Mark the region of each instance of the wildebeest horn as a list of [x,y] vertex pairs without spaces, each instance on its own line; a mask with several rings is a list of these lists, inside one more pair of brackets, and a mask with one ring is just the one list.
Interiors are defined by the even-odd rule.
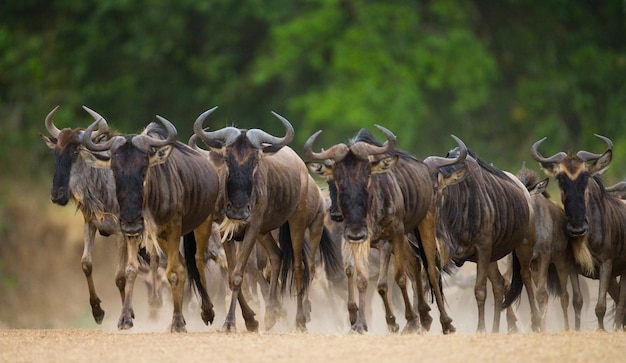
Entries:
[[620,192],[624,191],[625,188],[626,190],[626,181],[622,181],[612,186],[607,187],[604,189],[608,192]]
[[122,136],[113,137],[103,142],[95,143],[93,141],[92,133],[96,126],[100,124],[101,119],[100,118],[96,120],[85,130],[83,140],[83,145],[88,149],[94,151],[104,151],[109,150],[114,140]]
[[109,131],[109,127],[107,121],[98,113],[91,109],[86,106],[83,105],[82,108],[91,115],[94,120],[100,120],[100,124],[98,127],[98,133],[100,134]]
[[327,150],[323,150],[318,153],[312,151],[312,146],[315,140],[322,131],[323,130],[319,130],[308,138],[304,145],[304,151],[306,156],[311,159],[316,160],[323,160],[332,159],[338,161],[342,160],[347,154],[349,150],[346,144],[338,144],[333,146]]
[[169,121],[161,116],[157,115],[157,119],[164,125],[168,133],[168,137],[165,139],[160,139],[151,137],[149,141],[149,145],[153,147],[159,147],[175,143],[177,136],[177,131],[174,125]]
[[60,129],[59,129],[54,125],[53,120],[54,116],[56,112],[60,106],[57,106],[49,112],[45,119],[45,125],[48,131],[52,137],[57,138],[60,133]]
[[375,155],[384,153],[392,151],[395,147],[396,141],[396,136],[389,130],[379,125],[374,126],[379,129],[385,136],[387,140],[382,146],[378,146],[370,144],[366,144],[366,149],[369,155]]
[[281,138],[273,136],[262,130],[258,129],[252,129],[247,131],[246,135],[252,145],[258,148],[261,148],[263,143],[269,144],[273,146],[273,149],[278,149],[290,143],[294,138],[295,133],[292,125],[288,120],[272,110],[272,114],[281,121],[286,130],[285,136]]
[[541,163],[557,163],[563,161],[568,155],[564,152],[560,152],[548,158],[543,157],[538,151],[538,147],[541,143],[547,139],[547,137],[545,137],[540,140],[534,143],[531,148],[531,154],[533,158],[537,161]]
[[209,147],[216,148],[220,148],[233,142],[241,133],[236,127],[226,127],[222,129],[210,132],[203,129],[203,123],[206,118],[218,108],[218,106],[216,106],[202,113],[196,120],[193,126],[194,134],[196,135],[206,143]]
[[[595,160],[599,158],[603,155],[603,153],[599,154],[593,153],[587,151],[581,150],[576,154],[578,158],[582,159],[581,160],[587,162],[585,161]],[[609,138],[596,134],[593,135],[603,140],[607,145],[607,151],[612,150],[613,148],[613,144],[612,142]]]
[[463,141],[459,138],[454,135],[450,136],[456,141],[459,148],[459,155],[455,158],[449,158],[434,156],[430,156],[423,161],[430,167],[434,169],[438,169],[445,166],[457,164],[462,163],[466,158],[468,153],[467,148]]

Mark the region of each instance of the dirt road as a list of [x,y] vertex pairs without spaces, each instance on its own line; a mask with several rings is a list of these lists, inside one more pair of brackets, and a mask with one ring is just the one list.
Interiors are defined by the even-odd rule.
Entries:
[[422,361],[463,362],[623,362],[626,356],[626,335],[619,333],[579,332],[544,334],[457,334],[449,336],[437,335],[382,335],[267,333],[253,334],[244,333],[226,334],[217,332],[177,334],[163,333],[137,333],[115,332],[92,329],[70,329],[34,330],[22,329],[18,330],[0,330],[0,362],[9,362],[194,362],[354,362],[415,362]]

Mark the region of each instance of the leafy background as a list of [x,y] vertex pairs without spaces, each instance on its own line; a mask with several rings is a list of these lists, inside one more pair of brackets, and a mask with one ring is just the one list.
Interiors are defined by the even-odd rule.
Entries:
[[[28,241],[51,247],[64,231],[58,219],[68,220],[46,196],[51,180],[54,158],[39,138],[45,116],[55,105],[61,105],[55,121],[61,127],[86,127],[91,119],[79,106],[86,105],[101,113],[121,133],[137,133],[159,114],[174,122],[183,141],[191,135],[193,122],[200,113],[216,105],[221,106],[206,125],[214,129],[232,124],[244,128],[261,128],[277,135],[284,132],[269,111],[276,111],[290,120],[297,131],[293,149],[301,153],[304,141],[316,130],[324,130],[315,147],[319,148],[346,141],[360,129],[382,124],[398,136],[398,146],[421,158],[445,154],[454,144],[449,134],[457,135],[486,160],[503,169],[516,172],[524,161],[538,171],[528,152],[531,144],[546,135],[549,139],[541,148],[547,156],[562,150],[604,152],[605,145],[592,134],[609,136],[615,144],[613,165],[605,175],[608,184],[626,177],[626,20],[622,1],[562,0],[489,0],[373,1],[351,0],[214,0],[210,1],[122,0],[25,0],[0,2],[0,228],[0,292],[5,298],[25,284],[14,249]],[[75,233],[72,262],[79,276],[80,232]],[[54,220],[37,231],[35,221],[55,213]],[[23,264],[46,255],[25,250]],[[13,305],[24,304],[13,295]]]

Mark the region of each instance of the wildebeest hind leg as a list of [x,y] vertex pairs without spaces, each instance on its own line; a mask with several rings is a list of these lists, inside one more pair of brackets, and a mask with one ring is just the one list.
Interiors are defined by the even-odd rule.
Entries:
[[89,293],[89,300],[92,311],[92,314],[97,324],[101,324],[105,314],[104,310],[101,308],[100,304],[101,300],[96,293],[92,275],[92,252],[95,235],[95,227],[89,223],[85,222],[84,231],[85,236],[83,253],[81,259],[81,265],[87,281]]
[[382,299],[385,310],[385,317],[387,324],[388,331],[392,333],[397,333],[399,330],[399,326],[396,321],[396,319],[390,304],[388,294],[388,274],[390,259],[391,261],[392,249],[391,244],[386,241],[381,241],[379,249],[380,253],[379,268],[379,274],[377,284],[377,290]]

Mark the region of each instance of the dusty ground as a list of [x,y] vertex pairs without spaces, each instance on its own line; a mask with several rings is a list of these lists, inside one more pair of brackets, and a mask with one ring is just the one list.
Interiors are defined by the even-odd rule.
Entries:
[[[135,328],[121,333],[115,326],[122,306],[113,281],[115,249],[111,240],[99,237],[94,250],[94,279],[106,313],[103,324],[98,326],[91,317],[85,280],[80,265],[82,246],[82,216],[74,214],[73,207],[59,207],[51,204],[46,190],[26,193],[18,188],[4,191],[0,203],[0,362],[169,362],[173,361],[252,362],[314,361],[361,362],[413,361],[514,362],[622,362],[626,361],[626,333],[602,333],[594,331],[597,325],[593,311],[597,289],[594,281],[587,280],[581,332],[562,332],[563,323],[558,302],[553,299],[548,314],[548,332],[543,334],[530,333],[528,312],[524,300],[517,311],[520,334],[475,334],[477,319],[473,290],[473,264],[467,264],[455,277],[447,278],[444,285],[448,308],[458,332],[450,336],[442,336],[436,309],[433,305],[433,325],[431,331],[423,335],[391,335],[386,332],[380,299],[374,294],[368,312],[369,334],[350,335],[344,298],[341,294],[327,297],[318,281],[312,285],[313,312],[308,334],[294,334],[294,300],[285,298],[288,316],[269,332],[264,331],[262,302],[256,309],[262,332],[255,334],[244,333],[243,321],[238,317],[238,333],[229,335],[218,332],[224,320],[223,302],[217,300],[215,324],[207,327],[201,323],[193,303],[186,306],[187,334],[171,334],[167,332],[172,310],[167,301],[156,320],[149,319],[145,288],[138,283],[135,293]],[[487,328],[491,328],[493,303],[487,300]],[[402,310],[396,312],[399,324],[404,325]],[[500,329],[506,331],[504,317]],[[573,325],[573,314],[570,306],[570,320]],[[613,323],[607,318],[607,327]]]
[[0,361],[5,362],[151,362],[297,362],[402,362],[434,360],[444,362],[623,362],[626,351],[626,338],[623,334],[586,332],[578,333],[498,335],[457,334],[450,336],[413,336],[322,334],[286,334],[270,333],[252,334],[242,333],[227,335],[215,332],[179,334],[159,333],[121,333],[90,329],[48,330],[0,330]]

